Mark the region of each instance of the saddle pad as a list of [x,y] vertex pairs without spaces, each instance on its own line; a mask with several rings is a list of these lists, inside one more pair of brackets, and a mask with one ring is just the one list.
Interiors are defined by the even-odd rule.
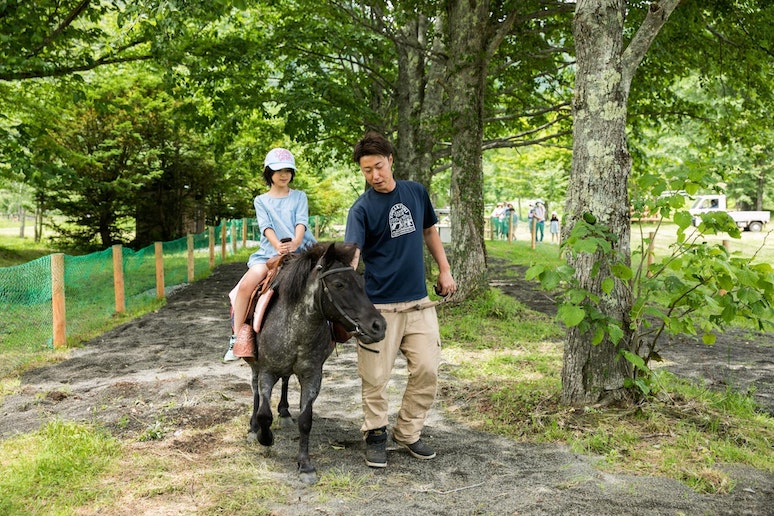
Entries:
[[257,302],[252,322],[253,322],[253,329],[257,334],[260,330],[265,313],[274,292],[275,291],[269,287],[265,292],[261,294]]

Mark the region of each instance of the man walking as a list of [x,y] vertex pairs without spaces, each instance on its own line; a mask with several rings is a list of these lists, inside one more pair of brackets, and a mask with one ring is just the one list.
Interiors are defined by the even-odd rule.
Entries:
[[440,270],[436,287],[439,294],[445,296],[456,292],[456,286],[436,227],[437,219],[427,191],[421,184],[411,181],[396,180],[393,175],[393,146],[382,134],[367,133],[355,146],[353,156],[370,188],[353,204],[348,216],[344,241],[357,245],[358,251],[352,265],[356,267],[361,256],[365,265],[365,285],[368,296],[388,322],[384,341],[369,345],[358,343],[358,369],[362,382],[362,396],[364,419],[362,427],[366,442],[366,464],[372,467],[385,467],[387,463],[386,443],[387,439],[388,407],[387,386],[398,352],[402,352],[406,359],[409,376],[392,434],[395,442],[406,447],[411,455],[420,459],[433,459],[437,453],[420,438],[427,414],[435,400],[440,352],[440,340],[436,310],[429,301],[426,290],[423,245],[427,248]]

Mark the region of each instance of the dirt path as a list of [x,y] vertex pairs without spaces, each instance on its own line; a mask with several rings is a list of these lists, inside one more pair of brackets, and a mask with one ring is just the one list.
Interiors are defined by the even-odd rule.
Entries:
[[[731,495],[698,495],[678,482],[662,478],[607,474],[593,468],[596,458],[578,455],[562,446],[525,444],[480,432],[448,418],[440,408],[432,411],[423,437],[439,452],[433,461],[418,461],[399,449],[390,450],[387,469],[375,470],[364,466],[360,431],[360,405],[355,352],[352,344],[343,344],[327,363],[323,388],[317,403],[310,451],[320,474],[334,469],[361,478],[369,485],[364,498],[321,497],[300,482],[295,472],[296,429],[279,429],[273,451],[263,457],[291,488],[285,503],[273,507],[277,515],[336,514],[454,515],[461,514],[589,514],[600,515],[643,514],[771,514],[774,497],[774,475],[741,466],[729,471],[738,484]],[[177,292],[161,310],[130,322],[95,339],[62,363],[25,373],[19,393],[5,398],[0,409],[0,438],[33,430],[51,417],[100,423],[121,438],[133,438],[160,419],[180,430],[205,428],[240,417],[246,426],[250,409],[249,368],[240,363],[224,364],[220,362],[228,332],[226,294],[244,270],[241,264],[226,264],[215,270],[211,277]],[[393,412],[405,378],[405,368],[398,367],[390,390]],[[196,447],[171,431],[163,441],[146,443],[152,446],[184,446]],[[179,512],[145,509],[145,513],[190,514],[202,509],[194,504]],[[135,514],[137,509],[125,506],[110,514]],[[216,447],[223,437],[214,433],[210,445]],[[748,367],[771,355],[769,348]]]

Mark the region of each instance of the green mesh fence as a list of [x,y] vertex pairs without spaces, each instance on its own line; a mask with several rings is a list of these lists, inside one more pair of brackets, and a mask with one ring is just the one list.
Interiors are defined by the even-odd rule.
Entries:
[[[0,350],[6,359],[0,366],[0,375],[5,375],[15,367],[14,355],[49,349],[53,349],[52,280],[52,256],[47,256],[18,266],[0,268]],[[65,326],[68,343],[87,338],[103,328],[116,313],[113,250],[108,249],[83,256],[64,256]],[[211,257],[210,243],[212,239],[212,263],[218,266],[223,260],[223,250],[229,256],[242,247],[244,237],[248,240],[247,246],[255,246],[257,228],[252,220],[227,220],[220,226],[192,236],[194,281],[209,274]],[[125,311],[130,312],[140,309],[157,298],[155,244],[136,251],[122,247],[122,261]],[[162,243],[165,296],[189,282],[189,237]],[[246,234],[242,229],[246,223]]]
[[31,350],[40,349],[50,346],[52,318],[51,293],[51,257],[47,256],[18,266],[0,268],[0,329],[0,342],[3,349],[18,349]]

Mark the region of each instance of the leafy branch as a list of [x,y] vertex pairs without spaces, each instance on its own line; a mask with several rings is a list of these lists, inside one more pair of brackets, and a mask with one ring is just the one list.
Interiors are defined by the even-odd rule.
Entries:
[[[584,333],[591,332],[593,344],[599,345],[607,338],[632,365],[632,374],[628,386],[646,396],[654,390],[649,364],[651,360],[659,361],[663,335],[700,335],[705,344],[714,344],[717,334],[737,320],[753,321],[761,331],[774,326],[774,268],[769,264],[754,263],[754,258],[745,259],[733,256],[722,244],[710,244],[705,241],[705,235],[726,234],[735,239],[742,235],[731,217],[725,213],[708,213],[694,220],[688,212],[680,209],[684,204],[683,196],[675,193],[676,199],[671,201],[657,200],[653,206],[661,205],[661,215],[656,227],[660,231],[664,215],[670,215],[677,226],[676,240],[671,246],[671,253],[659,261],[651,263],[652,258],[644,247],[652,242],[657,232],[643,239],[643,248],[639,252],[639,263],[633,268],[612,246],[615,236],[609,228],[599,225],[592,214],[585,214],[575,225],[562,246],[564,254],[587,253],[603,257],[610,264],[608,277],[597,277],[601,293],[581,287],[573,267],[564,265],[554,269],[542,264],[534,265],[527,270],[527,279],[538,279],[545,289],[562,289],[557,316],[562,323]],[[600,307],[613,290],[618,281],[631,289],[633,297],[625,329],[622,322],[605,315]],[[594,267],[593,278],[601,274],[601,268]],[[625,344],[621,341],[627,334],[631,340]]]

